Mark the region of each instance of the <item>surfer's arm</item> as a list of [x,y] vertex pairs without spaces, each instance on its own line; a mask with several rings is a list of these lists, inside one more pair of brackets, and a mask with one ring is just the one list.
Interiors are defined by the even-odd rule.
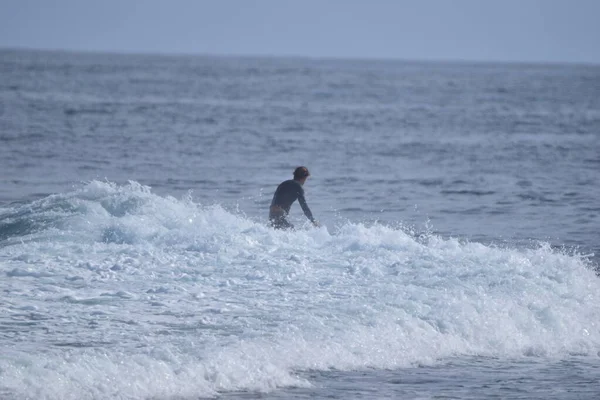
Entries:
[[318,223],[314,218],[311,211],[306,202],[304,195],[304,193],[299,193],[298,201],[303,211],[306,216],[313,224],[318,225]]

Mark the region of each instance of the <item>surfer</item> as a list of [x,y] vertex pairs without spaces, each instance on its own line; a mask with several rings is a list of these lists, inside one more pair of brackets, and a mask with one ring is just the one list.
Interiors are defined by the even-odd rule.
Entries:
[[312,223],[316,227],[320,226],[318,222],[314,218],[311,211],[308,206],[305,199],[303,185],[310,174],[306,167],[301,166],[295,169],[293,176],[293,180],[287,180],[281,183],[277,188],[275,192],[270,206],[269,215],[269,219],[272,227],[276,229],[293,229],[294,227],[286,218],[289,213],[291,206],[297,198],[305,215]]

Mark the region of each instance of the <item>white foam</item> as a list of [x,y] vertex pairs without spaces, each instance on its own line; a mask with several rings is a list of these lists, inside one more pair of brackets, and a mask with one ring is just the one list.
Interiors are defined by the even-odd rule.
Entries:
[[310,384],[296,375],[297,370],[328,369],[392,368],[434,363],[447,357],[480,355],[498,358],[540,357],[567,358],[574,354],[597,358],[600,347],[599,279],[583,257],[552,249],[546,244],[524,248],[497,247],[429,235],[417,238],[396,228],[347,223],[331,233],[325,228],[294,231],[273,231],[263,224],[217,206],[204,206],[187,199],[155,196],[150,189],[135,183],[123,186],[93,181],[77,191],[53,196],[8,212],[13,222],[23,218],[35,228],[4,240],[0,249],[0,303],[8,304],[0,320],[3,327],[2,346],[11,350],[0,362],[0,391],[31,398],[127,398],[212,396],[220,391],[243,390],[269,391],[275,387]]

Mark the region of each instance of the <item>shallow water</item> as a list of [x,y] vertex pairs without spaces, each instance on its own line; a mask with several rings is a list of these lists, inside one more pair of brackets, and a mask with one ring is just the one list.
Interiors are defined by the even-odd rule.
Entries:
[[[243,393],[233,393],[230,398],[264,399],[302,398],[321,398],[325,392],[328,398],[336,399],[385,398],[422,399],[532,399],[565,398],[593,399],[598,397],[597,383],[600,373],[600,364],[596,362],[591,363],[577,358],[566,361],[554,362],[550,360],[523,360],[512,362],[505,360],[499,362],[486,358],[469,358],[440,365],[387,371],[369,370],[358,372],[344,372],[334,371],[314,373],[306,375],[315,386],[308,388],[295,388],[267,394]],[[227,394],[222,398],[229,398]]]

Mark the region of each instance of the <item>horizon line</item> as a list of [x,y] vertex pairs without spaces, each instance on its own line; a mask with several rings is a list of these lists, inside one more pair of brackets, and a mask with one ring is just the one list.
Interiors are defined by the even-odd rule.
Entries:
[[416,63],[441,63],[464,64],[494,64],[544,66],[576,66],[599,67],[600,62],[586,61],[566,61],[528,60],[466,59],[457,58],[453,59],[435,58],[415,58],[360,56],[334,56],[290,54],[246,53],[226,53],[163,51],[127,50],[89,49],[65,48],[44,48],[21,46],[10,46],[0,45],[0,51],[14,51],[82,54],[124,56],[130,55],[134,56],[163,57],[203,57],[226,58],[247,58],[270,59],[297,59],[331,61],[393,62]]

